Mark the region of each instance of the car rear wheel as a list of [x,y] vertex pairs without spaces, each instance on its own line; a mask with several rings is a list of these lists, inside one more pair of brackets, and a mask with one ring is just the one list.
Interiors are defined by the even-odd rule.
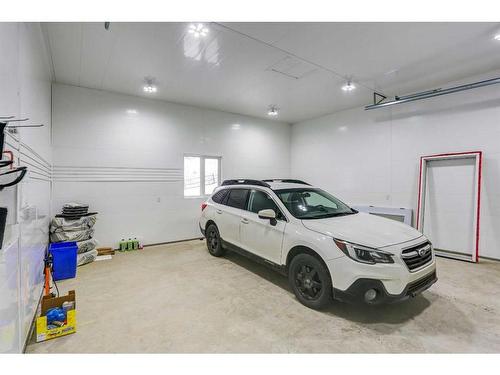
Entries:
[[206,242],[209,253],[214,256],[219,257],[224,255],[225,250],[222,246],[222,242],[220,236],[217,226],[214,224],[210,224],[206,230]]
[[298,300],[307,307],[314,309],[321,309],[326,307],[332,302],[332,284],[330,274],[322,262],[314,256],[307,254],[299,254],[292,259],[289,269],[289,282]]

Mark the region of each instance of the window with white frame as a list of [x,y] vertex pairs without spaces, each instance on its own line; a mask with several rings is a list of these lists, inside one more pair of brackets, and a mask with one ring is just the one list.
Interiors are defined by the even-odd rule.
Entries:
[[184,197],[194,197],[210,195],[216,187],[220,185],[221,157],[207,156],[186,155],[184,158]]

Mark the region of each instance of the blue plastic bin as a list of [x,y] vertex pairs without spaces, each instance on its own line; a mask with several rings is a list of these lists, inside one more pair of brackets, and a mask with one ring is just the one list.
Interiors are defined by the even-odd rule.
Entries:
[[53,279],[57,281],[58,280],[73,278],[76,276],[77,260],[77,250],[78,248],[76,242],[60,242],[58,243],[51,243],[49,246],[49,251],[52,256],[53,264]]

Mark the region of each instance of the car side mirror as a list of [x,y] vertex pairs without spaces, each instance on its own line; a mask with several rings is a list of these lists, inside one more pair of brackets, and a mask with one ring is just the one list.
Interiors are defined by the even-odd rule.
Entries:
[[276,213],[274,210],[270,209],[263,209],[258,212],[258,217],[262,219],[268,219],[270,220],[270,224],[274,226],[277,222],[276,217]]

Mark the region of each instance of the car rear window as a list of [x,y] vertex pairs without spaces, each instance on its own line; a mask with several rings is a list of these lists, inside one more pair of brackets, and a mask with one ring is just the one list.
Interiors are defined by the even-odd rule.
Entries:
[[243,209],[245,209],[248,194],[249,190],[247,189],[231,189],[229,193],[229,195],[226,202],[226,205],[236,208]]

